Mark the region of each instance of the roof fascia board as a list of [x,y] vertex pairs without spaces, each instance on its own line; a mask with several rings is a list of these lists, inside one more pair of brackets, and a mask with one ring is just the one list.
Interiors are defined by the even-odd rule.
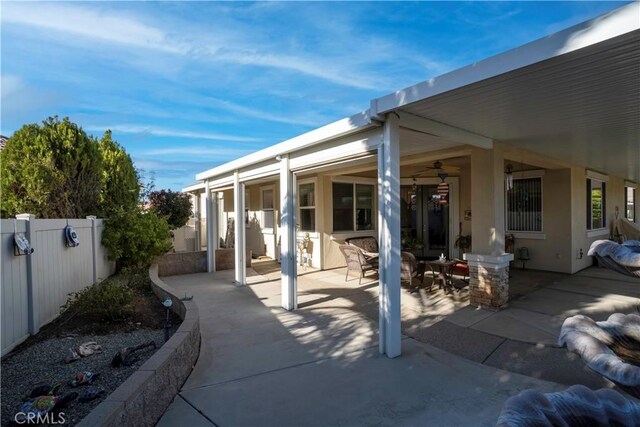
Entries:
[[385,113],[409,104],[449,91],[543,61],[575,51],[640,29],[640,2],[633,2],[609,13],[513,49],[478,62],[376,99],[371,100],[370,113],[371,117],[381,117]]
[[241,182],[246,182],[267,177],[274,176],[279,176],[280,171],[280,167],[279,162],[274,162],[269,164],[258,167],[247,168],[243,170],[239,171],[239,178]]
[[493,139],[459,128],[440,122],[418,116],[402,111],[397,111],[400,117],[399,126],[405,128],[412,129],[452,141],[487,149],[493,148]]
[[199,182],[201,183],[196,183],[183,188],[181,191],[186,193],[193,192],[205,191],[206,187],[205,183],[203,182]]
[[367,128],[379,126],[379,124],[371,121],[367,113],[363,112],[347,118],[342,119],[293,138],[240,158],[195,175],[197,180],[203,180],[218,176],[273,158],[296,151],[353,133],[360,131]]

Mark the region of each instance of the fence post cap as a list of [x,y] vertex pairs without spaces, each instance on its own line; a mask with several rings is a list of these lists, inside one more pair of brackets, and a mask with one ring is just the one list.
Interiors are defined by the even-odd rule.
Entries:
[[86,219],[92,220],[96,220],[97,218],[97,216],[93,215],[90,215],[86,216]]
[[29,221],[35,219],[36,217],[34,214],[24,213],[20,214],[18,214],[16,215],[16,219],[20,220],[24,220]]

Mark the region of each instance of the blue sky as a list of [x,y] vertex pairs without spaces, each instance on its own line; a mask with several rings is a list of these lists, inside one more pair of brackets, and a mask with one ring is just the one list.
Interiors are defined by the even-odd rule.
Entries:
[[621,2],[316,2],[255,3],[209,2],[89,2],[49,3],[1,2],[1,134],[9,136],[26,123],[40,122],[50,115],[67,116],[97,137],[109,128],[148,177],[154,174],[157,188],[178,189],[195,181],[196,173],[368,108],[369,100],[501,52],[620,7]]

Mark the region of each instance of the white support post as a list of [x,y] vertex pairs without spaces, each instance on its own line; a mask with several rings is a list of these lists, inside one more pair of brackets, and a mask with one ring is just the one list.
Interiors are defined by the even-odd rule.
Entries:
[[193,196],[194,196],[193,202],[194,216],[195,239],[194,250],[199,252],[201,249],[201,212],[200,201],[201,199],[200,194],[196,192]]
[[217,209],[215,209],[217,198],[217,193],[212,194],[208,180],[205,187],[206,194],[205,197],[206,233],[207,261],[207,272],[216,272],[215,259],[216,239],[215,237],[217,233]]
[[234,174],[234,202],[235,220],[234,224],[235,228],[235,279],[234,281],[236,285],[241,286],[245,285],[246,281],[246,262],[245,258],[246,254],[245,227],[245,185],[239,181],[239,174],[237,170]]
[[379,148],[378,155],[378,196],[379,258],[379,308],[380,352],[391,358],[401,355],[401,299],[400,284],[401,262],[400,191],[400,175],[399,130],[398,117],[394,112],[387,114],[383,130],[383,141]]
[[97,269],[97,252],[99,241],[98,243],[97,230],[97,226],[96,221],[97,217],[93,215],[90,215],[85,218],[91,221],[91,235],[92,257],[92,283],[96,284],[98,280]]
[[[34,335],[39,332],[39,321],[37,307],[38,300],[36,286],[34,282],[34,255],[27,255],[26,260],[27,301],[28,323],[28,330],[29,334]],[[34,238],[36,233],[34,229],[35,219],[35,215],[29,214],[19,214],[15,216],[17,220],[25,221],[25,236],[33,248],[37,251],[43,249],[35,246]]]
[[281,212],[280,231],[281,263],[281,304],[284,309],[289,310],[293,310],[297,308],[297,277],[296,254],[296,225],[295,212],[296,208],[295,197],[295,177],[290,169],[288,156],[284,155],[280,160],[280,208]]

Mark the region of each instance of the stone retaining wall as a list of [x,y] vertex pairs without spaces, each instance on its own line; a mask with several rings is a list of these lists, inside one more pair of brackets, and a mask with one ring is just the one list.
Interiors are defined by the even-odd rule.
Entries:
[[207,272],[207,255],[206,251],[195,251],[191,252],[179,252],[166,254],[157,260],[158,270],[159,277],[187,274],[205,272]]
[[[215,260],[216,270],[219,271],[233,269],[235,268],[235,249],[232,248],[228,249],[217,249],[215,252]],[[252,257],[252,250],[247,250],[245,255],[246,265],[247,268],[251,267]]]
[[184,320],[174,335],[133,374],[77,425],[83,427],[110,426],[154,426],[163,414],[191,372],[198,357],[200,341],[199,312],[194,301],[183,301],[176,295],[174,290],[158,278],[158,267],[155,263],[149,270],[153,291],[160,300],[171,298],[173,302],[172,310]]
[[[207,271],[207,255],[206,251],[194,251],[192,252],[179,252],[166,254],[157,260],[158,268],[158,273],[159,277],[205,272]],[[222,248],[215,251],[216,271],[235,269],[235,250]],[[251,267],[252,259],[252,250],[247,250],[245,259],[247,268]]]

